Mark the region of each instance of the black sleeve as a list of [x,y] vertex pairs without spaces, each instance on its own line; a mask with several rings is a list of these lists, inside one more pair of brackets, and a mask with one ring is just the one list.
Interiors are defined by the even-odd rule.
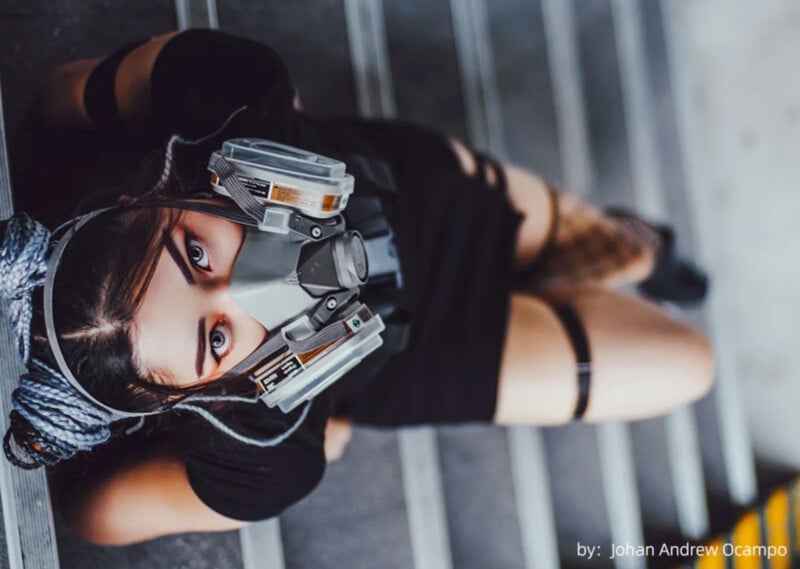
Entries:
[[[192,421],[172,440],[178,444],[177,451],[185,463],[190,483],[198,498],[216,512],[231,518],[246,521],[256,521],[276,516],[312,491],[321,480],[326,466],[323,447],[324,427],[328,415],[326,411],[312,409],[304,423],[286,440],[275,446],[262,448],[242,443],[218,431],[203,421]],[[241,409],[221,417],[230,427],[243,434],[259,438],[270,437],[285,431],[297,418],[299,410],[289,415],[280,415],[260,404],[255,409]]]
[[[52,129],[40,123],[32,112],[13,138],[12,168],[15,205],[53,227],[82,211],[113,203],[118,194],[136,195],[150,189],[160,175],[164,146],[170,135],[177,133],[189,139],[199,138],[217,130],[234,111],[246,105],[248,110],[238,115],[239,123],[249,125],[261,136],[284,141],[298,114],[293,108],[294,89],[287,70],[280,56],[272,49],[259,43],[218,31],[197,29],[185,31],[175,36],[166,43],[154,62],[150,86],[152,119],[137,126],[140,130],[135,136],[125,130],[93,132]],[[108,80],[104,88],[109,90],[102,96],[113,99],[113,80]],[[198,169],[203,174],[207,152]],[[113,53],[106,61],[116,59]]]
[[186,457],[186,466],[191,487],[200,500],[213,510],[230,518],[246,521],[256,521],[276,516],[311,492],[321,480],[325,467],[324,456],[299,445],[288,442],[276,447],[261,449],[257,452],[238,453],[235,457],[224,453],[208,452],[208,449],[195,450]]
[[294,89],[284,62],[277,52],[267,46],[251,40],[215,30],[193,29],[178,34],[164,45],[154,64],[151,77],[151,104],[155,128],[166,134],[177,133],[189,138],[197,138],[217,129],[233,111],[245,105],[252,109],[258,108],[258,116],[278,131],[284,121],[291,121],[295,112],[293,108]]

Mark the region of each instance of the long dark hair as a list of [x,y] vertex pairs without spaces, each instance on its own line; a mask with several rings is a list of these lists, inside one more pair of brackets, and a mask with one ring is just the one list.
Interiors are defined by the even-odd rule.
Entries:
[[[101,214],[88,222],[72,238],[61,260],[54,285],[53,312],[60,347],[71,370],[88,392],[106,405],[126,411],[149,411],[164,407],[168,394],[156,391],[136,364],[130,339],[135,314],[146,291],[160,254],[162,232],[171,228],[177,221],[179,213],[171,209],[151,207],[128,207]],[[41,302],[34,302],[35,310],[32,326],[32,355],[55,366],[46,335]]]
[[[70,369],[86,391],[99,401],[115,409],[132,412],[146,412],[167,409],[188,396],[200,392],[211,395],[254,394],[254,385],[243,377],[182,388],[157,384],[148,371],[137,364],[133,348],[132,331],[135,315],[142,301],[164,246],[163,239],[180,219],[182,210],[163,206],[165,191],[131,200],[124,205],[94,217],[76,232],[64,252],[55,279],[53,302],[53,313],[60,348]],[[51,464],[55,461],[45,450],[31,441],[40,440],[43,435],[17,412],[12,410],[9,432],[18,445],[25,449],[28,459],[40,464]],[[34,295],[34,312],[31,327],[31,357],[57,368],[47,337],[44,321],[41,288]]]

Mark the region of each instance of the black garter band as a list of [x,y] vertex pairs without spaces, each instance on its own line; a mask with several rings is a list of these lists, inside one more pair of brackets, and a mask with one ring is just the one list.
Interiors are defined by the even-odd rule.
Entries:
[[[475,151],[473,155],[476,167],[476,177],[482,181],[485,186],[495,188],[504,193],[507,193],[507,180],[502,165],[490,156],[484,153]],[[488,169],[490,166],[494,171],[496,180],[494,184],[490,183]]]
[[577,420],[582,418],[588,406],[591,375],[591,358],[588,340],[585,329],[576,312],[570,305],[558,305],[553,308],[565,329],[570,340],[577,361],[578,397],[573,415],[573,419]]
[[526,266],[519,269],[514,276],[515,284],[518,288],[526,288],[535,279],[537,274],[542,270],[542,267],[551,255],[556,245],[556,239],[559,226],[559,220],[560,210],[558,196],[558,190],[546,183],[548,195],[550,215],[549,224],[549,228],[542,247],[534,259]]
[[[578,397],[573,414],[573,420],[580,420],[584,415],[588,407],[591,375],[591,358],[588,340],[584,327],[573,307],[562,304],[554,307],[554,311],[560,320],[570,340],[577,363]],[[559,212],[557,192],[554,188],[547,185],[551,213],[550,228],[545,240],[545,244],[537,257],[532,264],[517,275],[517,279],[530,279],[532,274],[538,271],[542,261],[554,246],[558,223],[558,216]],[[492,167],[496,174],[497,181],[494,187],[503,193],[507,192],[507,180],[503,169],[500,164],[486,154],[479,152],[473,152],[476,163],[476,175],[486,186],[491,187],[488,174],[488,168]]]
[[83,100],[85,111],[98,130],[104,132],[114,132],[122,130],[123,124],[117,107],[115,89],[115,81],[117,70],[125,56],[147,40],[129,43],[120,48],[100,62],[91,73],[84,88]]

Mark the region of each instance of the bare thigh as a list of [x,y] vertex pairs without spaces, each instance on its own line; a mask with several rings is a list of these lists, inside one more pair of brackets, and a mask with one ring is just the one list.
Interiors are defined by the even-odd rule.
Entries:
[[[538,255],[547,237],[551,222],[551,210],[549,192],[546,183],[534,173],[512,165],[504,164],[503,168],[507,181],[507,193],[514,209],[523,216],[517,235],[515,250],[515,266],[522,267],[529,265]],[[459,160],[463,171],[469,175],[476,175],[476,163],[471,151],[462,143],[455,139],[451,139],[451,145]],[[488,181],[492,185],[496,180],[496,173],[490,168],[487,173]]]
[[[669,316],[652,303],[606,291],[596,290],[575,297],[572,302],[585,326],[592,358],[592,375],[588,408],[583,420],[594,421],[613,419],[640,419],[664,413],[677,406],[696,399],[708,391],[712,381],[713,369],[711,347],[701,332]],[[521,294],[513,294],[507,336],[501,364],[495,420],[502,424],[552,425],[570,421],[578,395],[576,363],[570,341],[552,308],[542,300]]]
[[[552,232],[553,239],[549,256],[545,263],[539,263],[538,270],[522,287],[555,297],[581,289],[598,287],[613,288],[642,281],[651,273],[655,262],[655,252],[634,239],[601,210],[567,192],[557,191],[553,194],[558,204],[556,208],[551,198],[553,191],[544,180],[534,172],[506,163],[501,166],[507,182],[506,192],[513,208],[522,215],[515,246],[514,265],[516,269],[527,269],[538,259]],[[453,138],[451,145],[461,164],[462,170],[469,175],[476,175],[477,167],[472,151]],[[489,186],[497,182],[497,173],[489,166],[486,173]],[[593,246],[586,251],[587,241]]]
[[150,79],[153,67],[159,53],[166,43],[180,32],[171,32],[152,39],[133,50],[122,60],[115,77],[115,92],[117,105],[120,116],[131,126],[136,127],[136,122],[148,118],[150,113]]

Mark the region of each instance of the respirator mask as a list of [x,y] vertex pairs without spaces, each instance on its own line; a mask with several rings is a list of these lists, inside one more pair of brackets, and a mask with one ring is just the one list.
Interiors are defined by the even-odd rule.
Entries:
[[347,230],[342,213],[353,191],[354,181],[342,162],[284,145],[259,139],[234,139],[225,142],[220,150],[211,155],[209,166],[213,191],[231,198],[252,221],[245,224],[244,240],[238,255],[229,285],[229,293],[233,300],[268,330],[269,339],[230,371],[230,376],[245,373],[256,383],[266,404],[286,412],[321,392],[383,343],[379,333],[385,329],[381,318],[358,300],[359,288],[366,283],[369,275],[369,261],[365,242],[357,231]]
[[[208,162],[213,192],[231,199],[228,204],[188,200],[162,202],[163,206],[203,212],[236,222],[244,226],[244,238],[231,275],[228,291],[233,301],[267,329],[267,340],[222,378],[245,375],[257,385],[261,399],[268,407],[277,407],[286,414],[324,390],[384,343],[380,334],[386,328],[380,316],[359,301],[360,288],[368,282],[372,260],[383,274],[399,272],[399,264],[389,239],[366,242],[357,231],[347,229],[342,213],[354,189],[354,178],[345,171],[345,163],[310,152],[262,139],[243,138],[227,140]],[[59,348],[52,311],[52,295],[56,267],[70,236],[99,211],[78,219],[54,248],[45,283],[45,318],[48,338],[59,366],[73,385],[92,400],[70,371]],[[132,417],[149,413],[129,413]]]

